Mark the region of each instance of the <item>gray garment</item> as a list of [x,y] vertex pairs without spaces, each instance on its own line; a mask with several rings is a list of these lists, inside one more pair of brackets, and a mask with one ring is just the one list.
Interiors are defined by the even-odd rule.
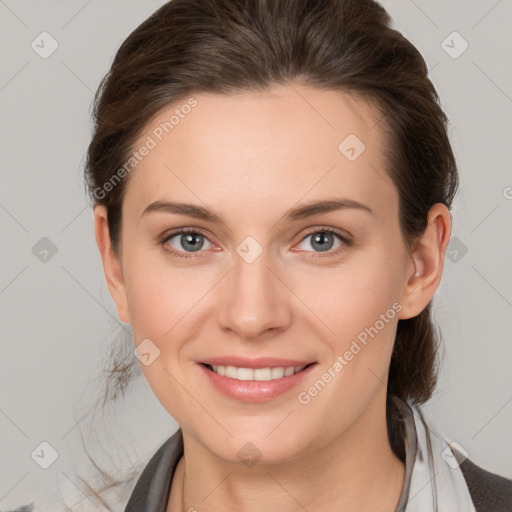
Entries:
[[[166,440],[151,458],[138,479],[129,498],[124,512],[166,512],[172,479],[179,461],[184,453],[182,432],[179,428],[170,438]],[[512,512],[512,481],[503,477],[489,472],[472,463],[469,459],[465,459],[460,466],[474,505],[477,512]],[[409,498],[409,492],[412,471],[418,448],[416,430],[412,412],[408,403],[401,399],[395,398],[397,404],[405,424],[405,480],[401,495],[395,512],[403,512],[406,508]],[[37,512],[33,503],[5,512]]]
[[[124,512],[166,512],[172,478],[178,463],[184,452],[182,432],[180,428],[175,434],[168,439],[154,455],[142,473],[133,490]],[[400,409],[405,421],[406,429],[406,438],[405,442],[406,454],[405,470],[406,472],[404,484],[396,512],[402,512],[405,508],[408,500],[410,480],[417,447],[417,441],[413,417],[408,405],[405,401],[401,401],[403,405]]]
[[[179,461],[183,455],[183,437],[180,429],[169,438],[153,456],[142,473],[133,490],[124,512],[165,512],[171,488],[171,481]],[[512,481],[484,470],[467,459],[459,465],[469,488],[470,494],[477,512],[512,512]],[[403,512],[407,506],[412,471],[417,451],[417,442],[416,429],[412,412],[408,403],[400,398],[395,397],[396,403],[404,421],[405,427],[405,481],[395,512]]]
[[[133,490],[124,512],[165,512],[167,505],[172,479],[178,463],[184,452],[182,433],[180,428],[175,434],[168,439],[154,455],[142,473]],[[472,463],[468,458],[460,466],[477,512],[512,512],[512,480],[488,472]],[[405,427],[405,481],[397,507],[395,512],[403,512],[408,504],[410,483],[413,466],[417,451],[417,436],[412,411],[406,401],[395,397],[397,405],[404,420]]]

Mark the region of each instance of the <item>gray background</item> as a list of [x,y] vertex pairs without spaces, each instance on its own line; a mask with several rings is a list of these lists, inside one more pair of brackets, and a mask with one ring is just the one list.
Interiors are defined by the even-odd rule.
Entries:
[[[90,136],[89,111],[93,93],[112,61],[114,52],[129,33],[164,2],[115,0],[30,1],[0,0],[0,50],[1,160],[0,221],[2,230],[0,292],[2,338],[0,416],[1,439],[0,508],[4,510],[35,499],[38,511],[57,510],[55,500],[61,492],[71,504],[81,496],[75,469],[87,474],[78,426],[87,434],[98,387],[91,383],[108,354],[109,344],[124,334],[106,286],[94,239],[92,214],[82,187],[83,158]],[[436,317],[444,334],[445,354],[437,392],[424,409],[435,428],[463,446],[475,463],[512,479],[512,324],[511,135],[511,38],[512,6],[510,0],[427,0],[386,0],[381,3],[389,10],[396,26],[422,52],[451,123],[450,134],[461,174],[461,188],[453,210],[454,225],[443,280],[434,301]],[[111,455],[119,470],[142,463],[177,427],[160,405],[142,377],[137,379],[126,398],[93,429],[101,441],[92,441],[88,447],[95,458]],[[45,440],[58,452],[58,459],[47,469],[42,469],[30,455]],[[59,43],[56,51],[44,60],[30,45],[45,30]],[[470,44],[465,52],[455,58],[463,41],[452,37],[442,43],[455,30]],[[103,510],[97,502],[88,502],[90,510]],[[55,245],[53,254],[44,236]]]

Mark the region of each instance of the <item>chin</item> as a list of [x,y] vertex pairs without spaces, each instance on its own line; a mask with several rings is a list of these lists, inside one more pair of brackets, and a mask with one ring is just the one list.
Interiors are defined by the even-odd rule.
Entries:
[[243,422],[232,429],[227,426],[225,427],[233,435],[231,436],[224,431],[213,437],[209,431],[200,436],[203,445],[216,456],[228,462],[245,464],[248,468],[256,464],[267,464],[272,465],[290,461],[301,456],[306,448],[311,445],[311,441],[303,438],[304,434],[295,430],[293,436],[290,429],[276,429],[275,427],[281,420],[273,423],[273,427],[267,428],[266,423],[264,428],[254,426],[244,429]]

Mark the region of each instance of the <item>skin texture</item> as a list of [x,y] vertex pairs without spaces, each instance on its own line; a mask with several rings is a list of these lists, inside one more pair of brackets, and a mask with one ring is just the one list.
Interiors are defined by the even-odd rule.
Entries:
[[[385,406],[388,369],[398,320],[416,316],[427,306],[439,284],[451,227],[450,212],[440,203],[430,209],[427,230],[410,254],[400,233],[397,190],[385,172],[384,139],[377,120],[381,117],[372,105],[353,95],[310,88],[292,83],[262,91],[231,95],[196,94],[197,106],[140,162],[130,176],[123,204],[122,243],[119,257],[111,248],[105,208],[97,205],[94,212],[97,243],[101,253],[107,282],[121,320],[132,325],[136,345],[148,338],[160,349],[160,356],[142,370],[156,397],[183,429],[185,452],[173,481],[168,509],[270,511],[395,510],[404,482],[404,466],[391,452],[386,429]],[[197,361],[217,355],[268,356],[310,360],[318,363],[304,384],[270,401],[250,403],[228,398],[212,387],[197,366]],[[300,404],[296,396],[314,383],[349,347],[358,334],[374,324],[396,302],[402,308],[308,404]],[[349,199],[368,205],[374,213],[348,208],[292,222],[281,220],[289,209],[309,202],[336,197]],[[225,225],[161,211],[142,215],[145,208],[156,200],[188,202],[213,209],[225,221]],[[203,247],[198,253],[183,247],[180,234],[161,244],[162,236],[182,227],[199,228],[205,235]],[[317,233],[329,228],[351,235],[350,246],[333,236],[331,249],[322,252],[307,233],[317,228]],[[337,147],[350,134],[355,134],[367,147],[355,161],[349,161]],[[262,255],[249,264],[235,250],[250,235],[263,247]],[[249,441],[261,451],[261,459],[252,468],[240,463],[237,452]],[[159,123],[169,119],[177,104],[159,113],[139,140],[141,144]],[[166,247],[191,256],[187,259],[171,255]]]

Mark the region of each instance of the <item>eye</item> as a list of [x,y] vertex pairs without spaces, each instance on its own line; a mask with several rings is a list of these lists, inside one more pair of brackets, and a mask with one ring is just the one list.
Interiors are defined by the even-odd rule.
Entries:
[[[351,244],[350,238],[331,228],[317,228],[314,230],[310,231],[302,238],[301,243],[303,243],[311,237],[311,240],[306,244],[313,248],[313,252],[328,253],[326,254],[317,254],[312,257],[318,257],[333,256],[338,254]],[[338,244],[336,250],[330,251],[335,243],[338,238]]]
[[210,242],[208,240],[204,234],[196,229],[185,228],[166,236],[162,241],[162,244],[166,250],[175,256],[186,258],[194,257],[192,253],[201,251],[205,245],[205,240],[213,247],[215,246]]
[[[194,253],[202,253],[201,249],[205,249],[205,240],[211,247],[217,247],[211,242],[210,242],[204,233],[196,228],[182,228],[172,233],[165,235],[161,242],[163,248],[174,256],[182,258],[203,257],[198,254],[194,256]],[[335,256],[351,245],[351,238],[331,228],[317,228],[308,232],[301,240],[301,244],[312,237],[311,241],[307,245],[312,246],[312,251],[306,247],[305,252],[327,253],[325,254],[314,254],[313,257],[322,257]],[[337,239],[338,243],[336,250],[331,250]],[[295,252],[301,251],[294,248],[291,249]]]

